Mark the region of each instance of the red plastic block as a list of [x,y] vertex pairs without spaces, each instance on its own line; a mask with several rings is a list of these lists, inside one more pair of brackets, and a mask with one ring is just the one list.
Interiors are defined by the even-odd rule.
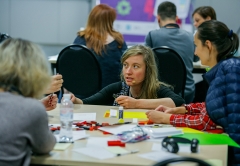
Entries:
[[108,146],[116,146],[125,147],[125,143],[122,142],[118,140],[114,140],[112,141],[108,141]]

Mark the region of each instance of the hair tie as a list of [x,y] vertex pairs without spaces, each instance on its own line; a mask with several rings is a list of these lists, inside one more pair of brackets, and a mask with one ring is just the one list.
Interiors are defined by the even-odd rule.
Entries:
[[230,30],[228,33],[228,37],[232,40],[233,40],[232,36],[233,38],[233,30]]

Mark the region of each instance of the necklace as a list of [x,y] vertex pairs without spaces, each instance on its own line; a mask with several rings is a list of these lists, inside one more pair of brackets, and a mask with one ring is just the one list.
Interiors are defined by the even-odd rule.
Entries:
[[135,97],[136,96],[133,96],[129,88],[129,96],[135,98],[136,99],[140,99],[140,98],[142,94],[142,93],[139,95]]

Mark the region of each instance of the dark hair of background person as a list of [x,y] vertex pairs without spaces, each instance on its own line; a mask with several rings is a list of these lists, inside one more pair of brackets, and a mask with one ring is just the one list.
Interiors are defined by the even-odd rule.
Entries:
[[217,19],[215,10],[210,6],[203,6],[196,8],[193,13],[192,16],[193,18],[194,14],[198,13],[199,15],[205,19],[209,16],[211,19],[211,20],[215,20]]
[[238,51],[239,43],[239,39],[236,33],[235,33],[231,30],[223,23],[219,21],[214,20],[210,20],[204,22],[198,27],[197,36],[200,41],[201,39],[202,44],[205,45],[206,40],[208,40],[215,46],[218,53],[217,58],[217,62],[222,61],[220,60],[227,59],[233,57],[236,52]]
[[2,33],[0,33],[0,43],[4,41],[6,39],[11,38],[8,34]]
[[119,44],[118,47],[121,48],[124,42],[124,40],[122,34],[118,32],[113,29],[113,23],[116,18],[117,15],[115,9],[105,4],[99,4],[93,8],[89,15],[86,28],[83,30],[78,32],[77,34],[82,37],[83,35],[86,41],[86,45],[88,48],[92,48],[96,54],[101,55],[101,51],[106,51],[105,45],[107,37],[108,34],[112,36],[117,42]]
[[158,14],[161,18],[163,20],[170,19],[168,18],[173,19],[175,20],[177,15],[176,14],[177,12],[175,4],[174,4],[171,2],[166,1],[166,2],[161,3],[158,7],[158,11],[157,9]]

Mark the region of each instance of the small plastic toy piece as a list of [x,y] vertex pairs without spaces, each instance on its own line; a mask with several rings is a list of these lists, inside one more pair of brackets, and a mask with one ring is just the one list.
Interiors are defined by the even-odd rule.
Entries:
[[123,119],[119,119],[118,122],[119,123],[124,123],[124,120]]
[[102,126],[109,126],[109,123],[102,123]]
[[108,146],[116,146],[125,147],[125,143],[124,143],[119,140],[112,140],[107,142],[108,144]]

